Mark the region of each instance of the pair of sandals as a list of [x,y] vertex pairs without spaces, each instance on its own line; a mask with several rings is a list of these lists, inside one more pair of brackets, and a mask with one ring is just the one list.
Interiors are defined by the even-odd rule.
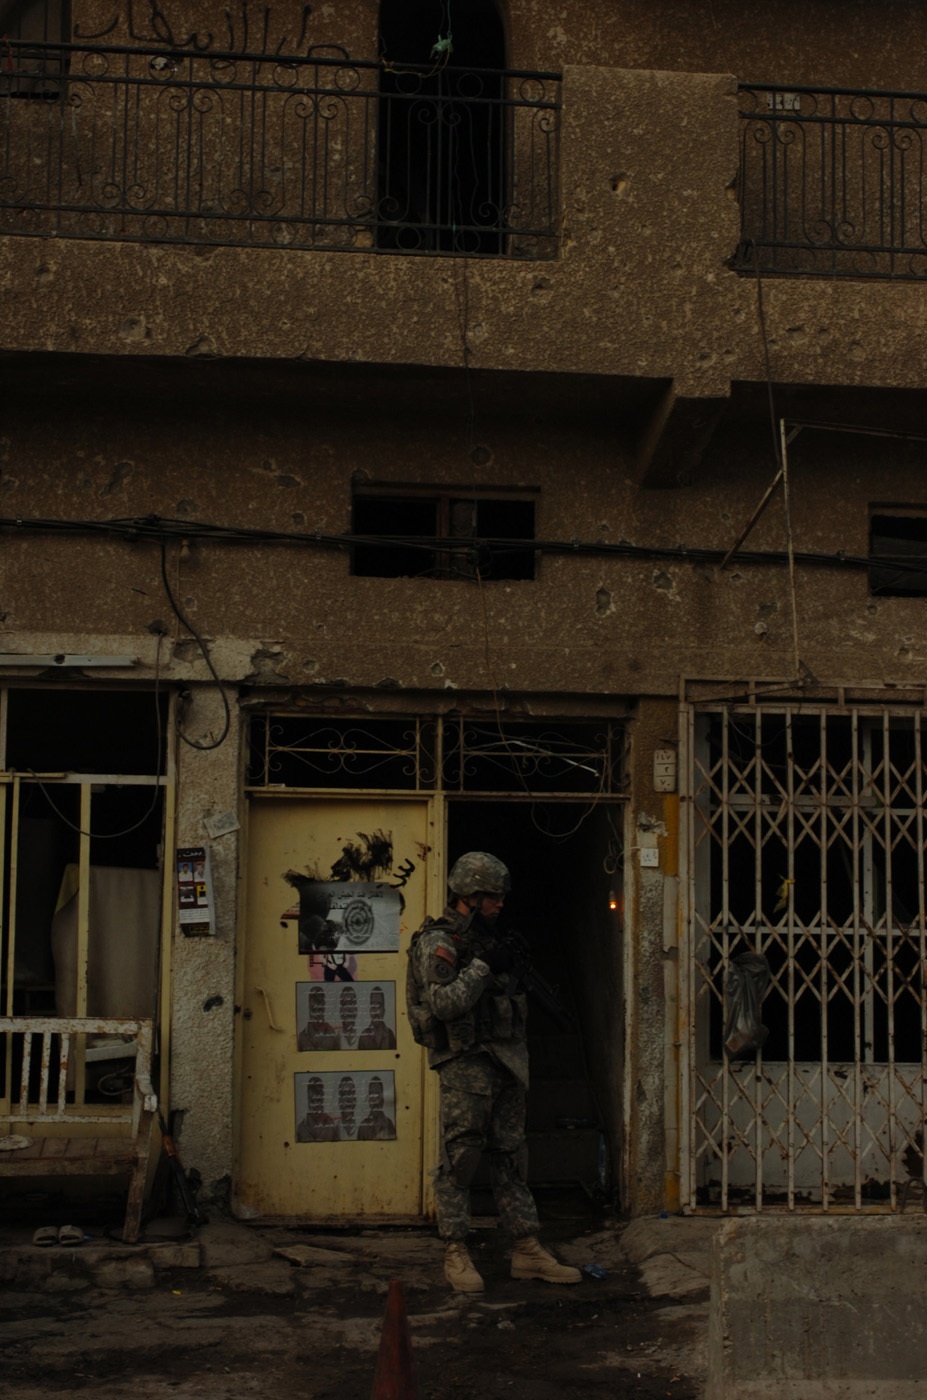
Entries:
[[33,1237],[33,1244],[42,1247],[47,1247],[55,1245],[74,1246],[82,1244],[85,1237],[83,1228],[72,1225],[64,1225],[59,1228],[54,1226],[43,1226],[36,1230]]

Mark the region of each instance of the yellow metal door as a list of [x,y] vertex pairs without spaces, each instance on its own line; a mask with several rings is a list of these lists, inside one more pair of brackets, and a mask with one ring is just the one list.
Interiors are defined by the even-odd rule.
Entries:
[[404,978],[409,939],[424,917],[430,858],[428,803],[420,801],[254,796],[249,821],[246,915],[242,959],[236,1207],[243,1215],[295,1215],[306,1218],[418,1216],[423,1209],[423,1054],[412,1038],[405,1013]]

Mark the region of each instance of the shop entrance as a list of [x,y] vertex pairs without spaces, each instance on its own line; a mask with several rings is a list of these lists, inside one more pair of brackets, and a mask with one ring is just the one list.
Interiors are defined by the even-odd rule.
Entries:
[[525,936],[530,945],[534,967],[557,994],[563,1019],[534,998],[529,1008],[529,1046],[531,1066],[528,1119],[530,1184],[534,1187],[579,1185],[588,1191],[613,1193],[616,1174],[610,1164],[620,1161],[622,1048],[621,1019],[621,807],[609,803],[543,802],[515,798],[500,801],[450,802],[448,812],[448,868],[467,849],[486,849],[501,858],[511,871],[512,887],[502,921]]
[[246,913],[239,962],[239,1117],[235,1204],[241,1214],[399,1218],[428,1215],[432,1209],[430,1173],[437,1159],[437,1086],[407,1024],[404,999],[406,949],[425,914],[441,914],[448,869],[468,848],[494,851],[510,867],[514,885],[506,917],[529,939],[538,971],[560,990],[569,1024],[536,1005],[531,1016],[532,1093],[529,1098],[532,1183],[613,1188],[608,1163],[620,1161],[623,1003],[620,908],[623,733],[618,723],[445,717],[336,719],[296,713],[255,717],[251,735]]

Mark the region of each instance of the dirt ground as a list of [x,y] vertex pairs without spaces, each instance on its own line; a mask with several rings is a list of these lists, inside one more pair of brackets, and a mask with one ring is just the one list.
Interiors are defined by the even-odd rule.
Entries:
[[[119,1262],[117,1287],[98,1287],[106,1267],[85,1271],[73,1250],[56,1249],[47,1278],[9,1283],[0,1295],[0,1336],[7,1393],[16,1400],[46,1400],[58,1394],[77,1394],[83,1400],[228,1400],[251,1396],[330,1400],[369,1400],[390,1279],[400,1278],[413,1347],[416,1400],[455,1400],[517,1396],[529,1400],[563,1400],[583,1396],[633,1397],[637,1400],[696,1400],[702,1378],[692,1364],[704,1310],[693,1298],[650,1297],[635,1268],[619,1256],[620,1227],[600,1220],[578,1232],[546,1228],[545,1236],[570,1263],[598,1263],[607,1274],[568,1288],[510,1280],[504,1236],[490,1228],[475,1233],[472,1252],[486,1280],[486,1294],[474,1299],[451,1294],[441,1279],[441,1248],[428,1231],[388,1231],[324,1236],[295,1229],[257,1229],[236,1225],[205,1226],[202,1267],[151,1270],[140,1254]],[[232,1248],[230,1230],[243,1236]]]
[[529,1400],[564,1400],[601,1396],[646,1400],[693,1400],[701,1394],[701,1345],[707,1308],[701,1291],[653,1297],[621,1250],[622,1222],[604,1219],[549,1222],[543,1236],[568,1263],[596,1265],[607,1274],[568,1288],[510,1280],[506,1241],[494,1227],[475,1230],[471,1252],[486,1281],[486,1293],[475,1299],[451,1294],[442,1281],[440,1246],[429,1230],[391,1230],[336,1233],[215,1222],[199,1232],[199,1268],[154,1268],[145,1253],[118,1249],[100,1265],[85,1267],[95,1246],[89,1238],[82,1250],[55,1249],[39,1265],[26,1254],[20,1275],[0,1292],[0,1341],[7,1394],[14,1400],[45,1400],[56,1395],[78,1395],[83,1400],[236,1400],[252,1396],[307,1400],[370,1400],[390,1280],[400,1278],[414,1351],[416,1400],[490,1400],[514,1396]]

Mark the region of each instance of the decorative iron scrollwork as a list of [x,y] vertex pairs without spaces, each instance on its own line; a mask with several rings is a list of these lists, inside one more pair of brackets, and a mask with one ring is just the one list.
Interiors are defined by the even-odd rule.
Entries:
[[927,264],[927,233],[924,223],[927,111],[927,97],[915,94],[776,87],[744,87],[740,88],[742,238],[732,263],[740,271],[769,274],[909,278],[923,278]]
[[176,29],[157,0],[150,0],[144,23],[127,0],[128,9],[91,32],[77,30],[78,42],[46,44],[10,39],[8,61],[0,75],[0,231],[63,237],[274,247],[532,257],[556,253],[556,171],[559,81],[557,74],[473,73],[442,69],[440,77],[351,59],[334,45],[309,43],[311,6],[304,6],[298,31],[276,34],[268,7],[257,29],[244,0],[224,36]]

